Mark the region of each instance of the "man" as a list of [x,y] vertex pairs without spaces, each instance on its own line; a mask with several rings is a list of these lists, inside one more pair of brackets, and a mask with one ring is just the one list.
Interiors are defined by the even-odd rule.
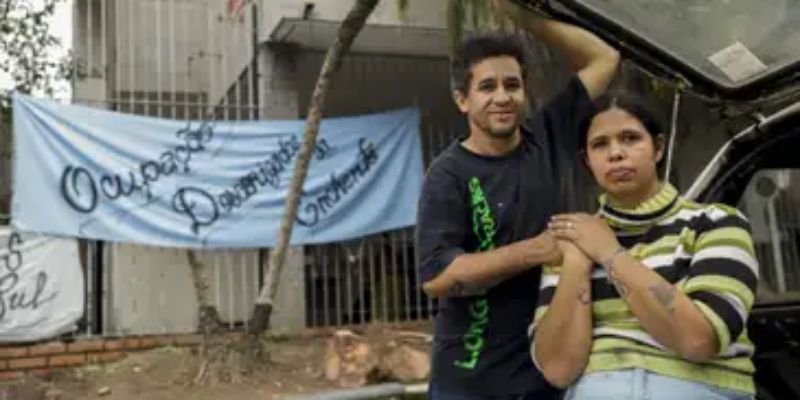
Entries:
[[592,100],[605,91],[619,63],[618,53],[594,35],[579,28],[524,12],[508,0],[495,0],[498,5],[521,25],[549,44],[564,52],[577,74],[563,92],[521,127],[527,105],[525,90],[525,62],[522,46],[514,37],[484,36],[466,40],[452,64],[454,100],[469,121],[469,135],[450,146],[431,164],[420,197],[417,235],[420,275],[426,294],[439,298],[439,311],[436,322],[430,395],[432,399],[546,399],[559,395],[544,380],[531,361],[526,330],[531,321],[537,300],[541,263],[559,264],[561,256],[554,238],[544,231],[550,215],[559,211],[559,177],[567,173],[577,162],[579,132],[593,114]]

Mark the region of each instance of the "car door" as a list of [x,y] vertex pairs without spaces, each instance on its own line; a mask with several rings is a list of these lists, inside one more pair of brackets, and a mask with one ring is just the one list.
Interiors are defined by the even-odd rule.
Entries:
[[751,223],[756,254],[760,264],[760,280],[755,305],[748,324],[748,335],[757,347],[754,359],[759,400],[800,399],[800,102],[778,113],[764,122],[753,126],[726,144],[697,180],[686,195],[702,202],[720,202],[735,206],[747,216]]

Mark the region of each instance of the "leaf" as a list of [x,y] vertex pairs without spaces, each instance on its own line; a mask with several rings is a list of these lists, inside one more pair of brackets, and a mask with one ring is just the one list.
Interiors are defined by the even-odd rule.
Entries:
[[453,57],[461,42],[463,37],[465,15],[464,5],[462,0],[448,0],[448,7],[447,11],[448,23],[448,32],[450,40],[450,53]]
[[53,55],[60,44],[60,40],[50,33],[49,19],[55,11],[56,5],[65,0],[42,0],[35,2],[28,0],[0,0],[0,59],[0,68],[11,76],[13,86],[27,93],[35,90],[45,92],[55,84],[59,78],[59,60],[55,60]]
[[408,7],[408,0],[396,0],[397,10],[399,15],[401,19],[405,19],[407,15]]

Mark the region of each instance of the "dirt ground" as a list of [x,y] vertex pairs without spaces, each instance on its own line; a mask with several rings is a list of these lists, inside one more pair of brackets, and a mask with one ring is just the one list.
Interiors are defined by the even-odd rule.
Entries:
[[[327,339],[331,336],[326,331],[290,336],[271,336],[267,339],[268,357],[262,369],[246,376],[239,384],[223,383],[198,386],[193,383],[205,360],[196,349],[167,347],[128,355],[123,361],[105,365],[94,365],[80,368],[60,370],[46,378],[30,377],[21,382],[0,385],[0,400],[66,400],[89,399],[126,400],[142,399],[155,400],[181,399],[216,400],[280,399],[301,395],[308,396],[337,388],[335,383],[327,381],[323,374],[324,356]],[[373,327],[354,332],[367,338],[371,346],[378,346],[389,341],[406,344],[420,350],[428,350],[430,345],[426,339],[430,327],[420,325],[411,327],[393,328]]]

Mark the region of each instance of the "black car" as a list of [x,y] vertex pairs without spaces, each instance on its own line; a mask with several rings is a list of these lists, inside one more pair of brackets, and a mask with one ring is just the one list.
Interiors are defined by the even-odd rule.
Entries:
[[613,0],[571,0],[553,1],[517,0],[522,4],[555,17],[590,29],[614,45],[657,83],[671,87],[666,93],[674,98],[673,124],[688,131],[670,143],[673,178],[684,178],[678,185],[687,197],[703,202],[720,202],[739,207],[751,221],[755,245],[761,268],[761,283],[747,330],[757,349],[755,358],[758,399],[773,400],[800,399],[800,0]]

